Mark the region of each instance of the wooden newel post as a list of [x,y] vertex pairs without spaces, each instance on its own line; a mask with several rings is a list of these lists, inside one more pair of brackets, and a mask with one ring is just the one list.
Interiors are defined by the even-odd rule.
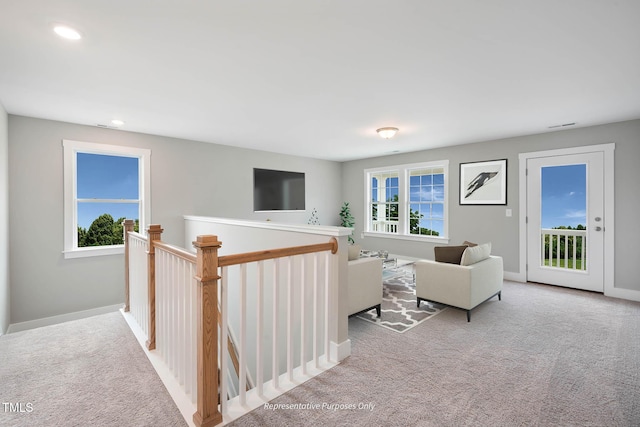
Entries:
[[156,309],[155,298],[156,294],[155,277],[155,250],[154,241],[160,241],[163,230],[159,224],[151,224],[147,230],[148,244],[148,261],[147,265],[148,269],[147,275],[148,279],[149,326],[149,335],[146,344],[148,350],[154,350],[156,347]]
[[134,231],[134,220],[130,219],[125,219],[122,224],[123,228],[123,240],[125,248],[124,256],[125,258],[125,304],[124,311],[129,313],[130,309],[130,293],[129,270],[129,251],[128,232]]
[[216,236],[212,235],[199,236],[193,244],[197,251],[196,274],[196,280],[198,285],[197,344],[197,411],[193,416],[193,420],[196,426],[201,427],[214,426],[222,422],[222,416],[218,409],[218,322],[217,318],[218,296],[218,250],[221,245]]

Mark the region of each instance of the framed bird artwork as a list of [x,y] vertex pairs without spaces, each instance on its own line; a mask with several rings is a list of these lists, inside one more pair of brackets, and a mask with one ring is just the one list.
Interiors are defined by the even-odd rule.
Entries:
[[460,163],[460,205],[507,205],[507,159],[464,163]]

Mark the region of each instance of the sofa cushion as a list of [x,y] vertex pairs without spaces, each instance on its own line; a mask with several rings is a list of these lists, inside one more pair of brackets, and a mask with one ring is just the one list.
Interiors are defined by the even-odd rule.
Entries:
[[464,241],[462,244],[466,246],[473,247],[477,246],[479,244],[467,241]]
[[434,247],[435,261],[456,264],[460,264],[461,258],[464,252],[468,248],[465,244],[464,246],[438,246]]
[[469,246],[464,251],[461,258],[460,265],[467,266],[472,265],[476,263],[486,259],[490,257],[491,249],[491,243],[481,244],[473,247]]

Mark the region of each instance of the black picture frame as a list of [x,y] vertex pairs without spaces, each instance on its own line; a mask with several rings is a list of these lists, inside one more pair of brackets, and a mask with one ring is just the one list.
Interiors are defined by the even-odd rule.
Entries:
[[460,172],[459,177],[460,186],[459,205],[507,205],[507,159],[494,160],[475,162],[460,163]]

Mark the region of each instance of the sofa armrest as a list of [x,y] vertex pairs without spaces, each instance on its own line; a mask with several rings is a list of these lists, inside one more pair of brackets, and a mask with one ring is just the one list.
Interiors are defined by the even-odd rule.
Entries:
[[372,257],[370,258],[362,258],[348,262],[348,299],[349,315],[356,313],[382,303],[382,267],[383,259]]

